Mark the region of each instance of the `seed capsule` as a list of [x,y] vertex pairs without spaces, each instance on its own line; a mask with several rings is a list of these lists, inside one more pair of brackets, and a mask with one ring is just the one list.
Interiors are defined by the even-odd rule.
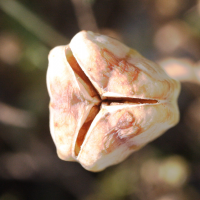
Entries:
[[50,128],[52,137],[56,146],[58,155],[61,159],[71,161],[77,161],[86,169],[92,171],[100,171],[111,165],[117,164],[122,161],[133,152],[139,149],[162,134],[165,131],[176,124],[179,119],[179,113],[176,101],[180,90],[180,84],[176,80],[172,79],[156,64],[146,59],[137,52],[114,39],[103,35],[95,34],[91,32],[81,31],[72,39],[69,45],[56,47],[49,53],[49,65],[47,75],[47,84],[50,97]]

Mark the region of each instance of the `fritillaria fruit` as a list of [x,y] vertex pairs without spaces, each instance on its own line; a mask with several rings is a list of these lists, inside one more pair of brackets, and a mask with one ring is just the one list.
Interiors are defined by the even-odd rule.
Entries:
[[49,63],[47,75],[47,84],[50,97],[50,126],[51,134],[56,146],[58,155],[61,159],[69,161],[77,161],[86,169],[92,171],[100,171],[111,165],[119,163],[132,153],[159,136],[168,129],[176,124],[179,119],[179,113],[176,102],[180,89],[180,84],[165,73],[160,66],[146,59],[137,52],[114,39],[106,36],[85,31],[81,31],[73,37],[69,45],[56,47],[49,53]]

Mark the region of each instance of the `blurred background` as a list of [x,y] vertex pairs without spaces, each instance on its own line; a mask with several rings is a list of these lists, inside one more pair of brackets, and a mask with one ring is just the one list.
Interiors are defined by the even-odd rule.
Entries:
[[[95,200],[200,200],[200,83],[195,78],[195,70],[200,68],[200,0],[43,0],[0,0],[0,200]],[[60,161],[57,156],[55,148],[49,132],[49,116],[48,107],[49,99],[46,87],[46,73],[48,62],[47,57],[49,52],[54,46],[67,44],[76,33],[83,29],[90,30],[111,36],[138,50],[142,55],[172,70],[178,67],[178,75],[183,73],[184,77],[178,77],[183,81],[179,102],[181,117],[179,124],[169,130],[165,134],[132,155],[122,163],[111,167],[99,173],[92,173],[85,170],[77,163]],[[191,75],[188,79],[187,74]]]

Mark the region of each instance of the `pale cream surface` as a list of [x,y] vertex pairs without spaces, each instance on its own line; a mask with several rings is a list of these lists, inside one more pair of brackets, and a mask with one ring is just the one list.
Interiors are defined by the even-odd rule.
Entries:
[[[140,54],[114,39],[90,32],[82,31],[75,36],[68,46],[61,46],[52,50],[49,56],[49,65],[47,75],[47,82],[49,94],[51,99],[50,108],[50,127],[52,136],[57,148],[58,154],[61,159],[78,161],[86,169],[92,171],[100,171],[109,166],[120,162],[132,153],[156,138],[178,122],[179,118],[179,113],[177,105],[177,98],[180,91],[180,84],[175,80],[168,77],[164,71],[156,64],[144,58]],[[110,103],[104,101],[108,97],[112,98],[117,97],[124,98],[128,97],[133,98],[139,98],[147,100],[154,100],[146,103],[138,102]],[[79,132],[86,119],[91,120],[94,118],[88,130],[82,140],[78,141]],[[73,62],[66,58],[71,57],[72,53],[84,74],[88,77],[89,81],[74,72],[76,69]],[[101,103],[101,107],[97,115],[92,117],[87,118],[92,107]],[[79,150],[76,149],[77,142],[82,142]],[[101,99],[99,99],[98,94],[100,95]],[[96,87],[96,91],[92,88]]]
[[[175,104],[167,103],[153,104],[148,104],[138,105],[128,104],[113,106],[106,106],[102,108],[91,125],[83,144],[80,152],[78,158],[79,162],[87,169],[93,171],[99,171],[105,168],[110,165],[120,162],[131,153],[137,150],[149,142],[153,140],[159,136],[167,129],[171,127],[178,122],[179,118],[177,107]],[[126,125],[127,121],[131,123]],[[118,156],[111,156],[116,154]],[[120,123],[122,124],[120,128]]]
[[[161,67],[151,61],[146,59],[138,53],[116,40],[109,37],[96,34],[89,32],[83,31],[75,35],[69,45],[72,50],[73,54],[82,68],[85,73],[93,84],[102,97],[110,96],[110,92],[114,93],[118,96],[124,95],[130,97],[137,98],[158,99],[162,100],[163,99],[177,98],[178,92],[176,93],[175,91],[180,89],[180,84],[176,81],[172,79],[165,73]],[[106,52],[104,58],[101,52],[105,50]],[[109,69],[111,63],[113,69]]]
[[51,101],[50,102],[50,128],[53,139],[56,145],[58,154],[61,159],[68,160],[74,160],[74,144],[76,140],[78,132],[88,115],[90,111],[95,104],[100,101],[95,97],[92,98],[82,85],[80,83],[81,78],[76,75],[70,66],[66,59],[66,46],[55,47],[50,53],[49,58],[49,63],[47,75],[47,85]]

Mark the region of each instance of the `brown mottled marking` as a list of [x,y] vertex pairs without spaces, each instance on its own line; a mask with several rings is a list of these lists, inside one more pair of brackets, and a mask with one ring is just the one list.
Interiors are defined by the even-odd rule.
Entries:
[[80,94],[77,95],[77,94],[73,92],[72,94],[71,103],[72,106],[79,103],[83,101],[84,100],[80,98]]
[[[104,145],[104,149],[102,153],[105,154],[109,154],[119,146],[121,145],[125,145],[129,148],[132,148],[133,146],[133,145],[130,141],[132,138],[138,135],[142,132],[142,129],[139,124],[136,124],[134,116],[129,112],[125,112],[120,118],[118,121],[116,126],[111,129],[106,135]],[[123,135],[122,132],[127,130],[132,127],[133,129],[133,134]]]
[[128,72],[128,68],[127,64],[125,60],[123,60],[119,62],[120,71],[121,73]]
[[79,109],[77,106],[78,104],[83,102],[84,100],[80,92],[72,87],[72,83],[69,81],[65,83],[64,83],[60,81],[55,78],[53,82],[50,84],[50,88],[52,96],[50,104],[50,108],[52,109],[52,113],[51,114],[53,117],[55,130],[58,129],[62,128],[63,126],[67,126],[66,121],[70,115],[73,119],[78,119],[80,114]]
[[101,53],[102,57],[107,61],[108,67],[111,71],[112,70],[114,66],[118,66],[119,64],[119,59],[116,57],[110,52],[106,49],[103,49]]
[[[101,54],[102,58],[106,61],[107,65],[106,69],[102,72],[102,77],[105,77],[106,79],[106,80],[99,83],[100,84],[102,85],[104,89],[106,89],[109,79],[109,77],[112,75],[110,74],[112,70],[118,70],[119,73],[123,74],[127,74],[127,80],[129,84],[133,84],[134,81],[137,80],[138,76],[140,72],[139,68],[138,68],[134,65],[127,62],[127,58],[126,57],[123,59],[117,57],[109,51],[105,48],[101,50]],[[101,84],[102,82],[103,84],[103,85]]]
[[128,112],[125,112],[119,119],[116,126],[118,129],[126,129],[132,126],[132,125],[135,121],[135,119],[132,114],[133,113]]
[[67,82],[64,84],[59,81],[55,79],[53,83],[51,84],[50,85],[50,89],[53,97],[51,100],[50,106],[54,109],[65,111],[69,105],[72,106],[84,101],[83,97],[82,96],[79,91],[74,90],[74,89],[71,82]]

